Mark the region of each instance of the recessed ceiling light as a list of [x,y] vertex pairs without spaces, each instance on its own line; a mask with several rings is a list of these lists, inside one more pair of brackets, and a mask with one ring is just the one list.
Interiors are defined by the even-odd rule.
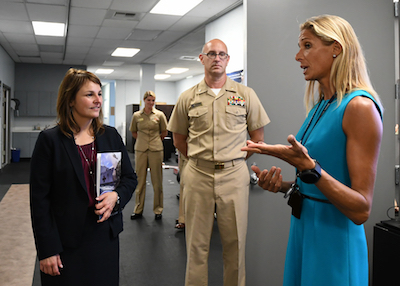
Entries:
[[158,14],[171,15],[182,16],[184,15],[191,10],[196,6],[204,0],[160,0],[153,8],[149,13]]
[[162,74],[156,74],[154,77],[154,79],[158,80],[162,80],[170,77],[172,75]]
[[189,70],[188,68],[172,68],[170,69],[165,71],[165,73],[172,74],[179,74],[185,72]]
[[193,77],[193,75],[189,75],[191,76],[187,76],[186,79],[194,78]]
[[98,69],[94,72],[97,74],[110,74],[115,70],[113,69]]
[[118,57],[132,57],[137,54],[140,50],[141,49],[131,48],[120,48],[122,47],[118,48],[111,54],[111,56]]
[[46,22],[36,21],[32,21],[32,23],[35,35],[46,36],[50,36],[63,37],[65,34],[65,25],[64,23]]

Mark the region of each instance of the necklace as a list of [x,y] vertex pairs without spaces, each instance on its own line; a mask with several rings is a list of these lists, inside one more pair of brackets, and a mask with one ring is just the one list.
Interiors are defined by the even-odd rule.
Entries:
[[[335,93],[328,102],[325,106],[320,114],[316,120],[309,133],[306,139],[305,136],[309,129],[313,120],[317,113],[321,105],[323,100],[321,99],[318,104],[310,120],[307,125],[303,134],[300,140],[300,144],[305,145],[305,144],[307,140],[314,128],[331,104],[336,98],[337,94]],[[292,194],[296,192],[302,193],[299,192],[299,186],[297,183],[298,176],[296,176],[295,181],[290,187],[289,190],[285,193],[284,198],[286,198]],[[291,207],[293,203],[293,201],[291,203],[287,202]]]
[[[93,176],[92,163],[93,165],[94,155],[94,142],[95,141],[93,140],[91,148],[91,153],[90,158],[91,156],[91,160],[90,163],[82,148],[80,145],[78,145],[79,149],[81,152],[87,164],[89,169],[89,173],[93,180],[94,180]],[[94,139],[94,136],[93,138]]]
[[[300,142],[303,146],[310,135],[310,134],[306,137],[308,138],[304,138],[320,106],[322,102],[322,99],[321,99],[318,104],[318,105],[306,127],[306,128],[299,142]],[[311,133],[314,128],[317,124],[323,115],[329,107],[332,102],[336,99],[336,92],[330,99],[326,105],[325,106],[321,113],[318,117],[315,123],[312,127],[309,133]],[[304,141],[303,143],[303,139],[305,139]]]

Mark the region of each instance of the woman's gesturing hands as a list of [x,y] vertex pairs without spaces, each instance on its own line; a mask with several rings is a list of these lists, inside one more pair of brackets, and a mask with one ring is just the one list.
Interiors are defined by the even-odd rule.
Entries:
[[309,155],[307,149],[301,144],[297,141],[293,135],[289,135],[287,139],[290,145],[286,145],[278,144],[273,145],[267,144],[263,142],[259,143],[256,143],[250,140],[247,141],[247,146],[241,149],[242,151],[253,152],[273,156],[285,161],[291,165],[295,167],[300,171],[308,169],[311,169],[315,167],[315,163]]

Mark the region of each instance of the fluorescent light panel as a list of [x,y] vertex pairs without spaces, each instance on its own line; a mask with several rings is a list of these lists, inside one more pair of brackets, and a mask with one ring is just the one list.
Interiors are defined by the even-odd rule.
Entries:
[[97,74],[110,74],[115,71],[114,70],[114,69],[98,69],[94,72]]
[[137,54],[140,50],[141,49],[131,48],[126,48],[118,47],[111,55],[111,56],[118,57],[132,57]]
[[165,71],[165,73],[170,74],[180,74],[189,70],[188,68],[172,68],[170,69]]
[[182,16],[184,15],[191,10],[196,6],[204,0],[160,0],[153,8],[150,12],[151,13],[156,14],[173,15],[178,16]]
[[64,23],[46,22],[36,21],[32,21],[32,23],[35,35],[42,36],[48,36],[63,37],[65,34],[65,25]]
[[156,74],[154,77],[154,79],[158,80],[162,80],[170,77],[172,75],[162,74]]

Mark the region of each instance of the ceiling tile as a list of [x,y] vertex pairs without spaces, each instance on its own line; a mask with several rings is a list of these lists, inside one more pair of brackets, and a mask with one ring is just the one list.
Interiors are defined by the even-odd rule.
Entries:
[[[114,0],[71,0],[71,5],[72,7],[85,8],[91,8],[95,7],[101,9],[108,9],[113,1]],[[62,1],[64,0],[60,0]]]
[[88,58],[92,56],[95,56],[102,55],[104,58],[104,54],[110,55],[110,57],[113,51],[114,51],[116,47],[110,47],[104,46],[100,47],[100,46],[93,45],[90,49],[87,56]]
[[101,9],[76,8],[72,7],[70,11],[70,23],[81,25],[89,25],[100,26],[105,16],[107,10]]
[[0,45],[5,49],[12,59],[13,60],[16,62],[19,62],[19,59],[15,51],[9,43],[0,32]]
[[47,57],[42,57],[42,63],[45,64],[62,64],[63,62],[62,58],[58,58],[57,56],[57,58]]
[[62,45],[39,45],[39,51],[42,53],[64,53],[64,46]]
[[89,46],[75,46],[71,44],[69,42],[67,43],[66,54],[68,54],[80,56],[85,55],[89,52],[90,48]]
[[184,16],[168,29],[168,30],[175,31],[189,31],[193,30],[197,28],[207,21],[208,18],[204,17],[194,17]]
[[149,12],[155,5],[159,0],[134,0],[136,1],[128,0],[114,0],[110,8],[111,9],[129,12]]
[[39,54],[39,48],[37,44],[29,44],[23,43],[25,44],[12,44],[12,46],[17,53],[20,54],[20,52],[24,51],[24,52],[28,51],[32,51],[32,53]]
[[62,64],[69,65],[83,65],[83,60],[79,59],[75,58],[77,57],[69,58],[66,57],[63,61]]
[[185,35],[187,33],[184,31],[164,31],[155,39],[153,40],[156,42],[165,42],[169,43],[174,42]]
[[165,43],[157,43],[153,41],[125,41],[119,45],[120,47],[129,48],[136,48],[150,52],[154,52],[158,51],[164,47],[165,45]]
[[98,33],[96,38],[101,39],[106,39],[111,40],[109,39],[118,40],[124,40],[130,35],[132,31],[131,29],[127,29],[110,27],[101,27]]
[[22,34],[10,33],[3,33],[4,37],[11,43],[32,43],[32,44],[36,43],[35,38],[35,36],[31,35]]
[[64,6],[52,5],[27,4],[26,6],[30,20],[33,21],[56,22],[62,23],[66,23],[67,11],[67,7]]
[[36,52],[32,50],[21,50],[15,49],[16,52],[18,56],[23,57],[36,57],[40,56],[40,53],[38,51]]
[[32,23],[28,21],[22,21],[4,20],[0,20],[0,31],[2,32],[15,33],[28,34],[32,34],[33,30]]
[[100,28],[97,26],[78,25],[70,24],[68,30],[68,37],[72,37],[91,38],[95,38]]
[[120,47],[120,41],[112,41],[105,39],[95,39],[93,42],[91,49],[111,50],[110,54],[118,47]]
[[68,37],[67,41],[67,45],[72,45],[76,46],[89,47],[93,44],[94,38],[90,38],[74,37]]
[[106,66],[113,67],[121,66],[125,63],[122,61],[105,61],[103,64],[103,66]]
[[179,20],[180,18],[179,16],[161,15],[151,14],[147,14],[139,23],[136,28],[140,29],[149,30],[166,30]]
[[42,61],[40,57],[20,57],[18,58],[22,61],[20,62],[27,63],[42,63]]
[[139,22],[139,21],[122,20],[112,19],[105,19],[103,22],[102,26],[106,27],[125,28],[129,28],[133,30]]
[[[35,3],[46,4],[50,4],[65,5],[63,6],[67,5],[67,0],[26,0],[27,3]],[[83,0],[78,0],[81,1]]]
[[71,58],[79,59],[80,61],[84,60],[87,54],[86,51],[84,54],[83,52],[81,53],[72,52],[67,48],[65,55],[65,58],[73,59]]
[[44,59],[48,58],[47,59],[53,58],[51,59],[60,59],[60,61],[63,57],[63,53],[56,53],[46,52],[42,52],[40,53],[42,58]]
[[242,4],[243,1],[233,0],[217,0],[219,1],[211,0],[203,0],[202,2],[193,9],[186,14],[186,16],[203,17],[211,18],[210,17],[210,15],[217,15],[222,12],[228,10],[232,9],[232,7],[236,7]]
[[0,19],[5,20],[14,20],[25,21],[29,21],[29,18],[25,7],[23,3],[14,3],[10,2],[0,1]]
[[129,37],[128,40],[146,41],[150,41],[158,37],[162,32],[161,30],[147,30],[135,29]]
[[64,45],[65,43],[65,38],[63,37],[58,37],[40,36],[35,36],[36,40],[36,42],[40,45]]

